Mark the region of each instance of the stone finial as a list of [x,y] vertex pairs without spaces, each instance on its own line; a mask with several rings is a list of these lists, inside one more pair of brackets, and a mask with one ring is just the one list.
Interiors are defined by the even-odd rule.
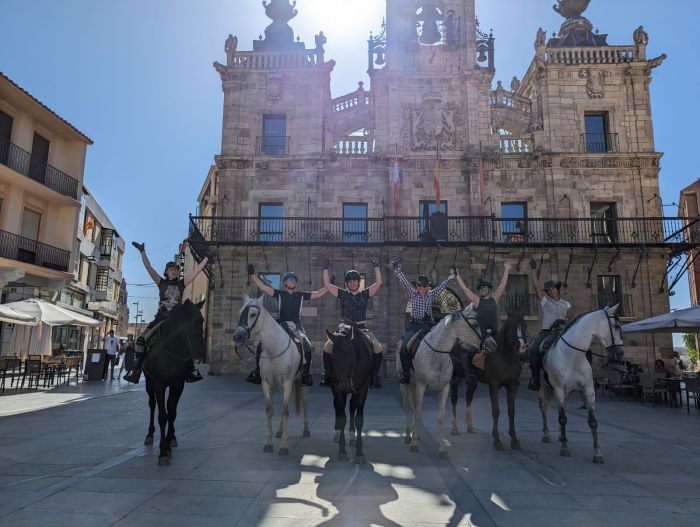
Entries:
[[519,89],[521,82],[518,78],[517,76],[513,76],[512,80],[510,85],[511,91],[515,93]]
[[236,51],[238,43],[238,39],[230,34],[225,42],[225,51],[227,59],[226,66],[233,66],[234,58]]
[[294,33],[288,22],[299,13],[295,8],[297,0],[293,0],[290,5],[289,0],[270,0],[270,2],[263,0],[262,4],[265,9],[266,16],[273,21],[265,30],[265,39],[254,42],[254,50],[259,51],[277,51],[298,48],[299,44],[294,42]]
[[649,40],[649,36],[644,30],[643,26],[640,25],[634,32],[633,36],[635,47],[635,60],[642,61],[646,60],[646,48]]
[[588,7],[590,0],[557,0],[557,4],[553,6],[553,10],[568,20],[569,19],[579,18]]
[[534,45],[536,52],[542,45],[543,47],[546,43],[546,30],[544,30],[540,27],[537,32],[535,40]]
[[317,58],[319,64],[323,62],[324,58],[324,52],[325,54],[324,46],[327,42],[327,39],[322,30],[319,34],[315,35],[315,42],[316,46],[315,51]]

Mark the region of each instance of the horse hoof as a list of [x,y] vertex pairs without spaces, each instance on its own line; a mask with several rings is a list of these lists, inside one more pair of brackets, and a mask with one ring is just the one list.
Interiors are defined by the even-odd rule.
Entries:
[[365,464],[366,462],[365,456],[363,455],[356,455],[355,458],[355,463],[358,464]]
[[339,462],[348,462],[349,460],[348,455],[346,454],[339,454],[338,459]]
[[451,430],[451,435],[456,436],[460,435],[458,429],[455,429]]
[[593,463],[598,464],[604,464],[604,460],[602,455],[594,455],[593,459]]
[[173,438],[170,443],[170,445],[172,448],[176,448],[178,447],[178,443],[176,439],[174,438]]
[[283,432],[279,431],[275,434],[275,438],[280,439],[282,437],[282,433]]
[[308,430],[304,430],[302,435],[304,436],[302,437],[310,437],[311,435],[310,430],[306,429]]
[[278,452],[280,456],[287,456],[289,453],[289,449],[286,447],[281,447]]
[[144,441],[144,445],[147,446],[153,445],[154,440],[153,436],[147,436]]
[[571,454],[568,448],[562,448],[560,451],[560,456],[563,457],[571,457]]
[[447,451],[439,451],[438,453],[438,457],[441,459],[449,459],[449,457]]
[[511,442],[511,446],[512,450],[516,450],[518,451],[522,450],[521,446],[518,440],[514,440],[512,441]]
[[356,445],[356,438],[355,440],[354,438],[349,440],[349,446],[351,447],[355,447]]
[[170,459],[166,456],[162,456],[158,458],[158,466],[169,466],[170,464]]
[[548,436],[544,436],[542,439],[542,443],[547,443],[547,444],[551,443],[551,438]]
[[476,433],[475,429],[470,427],[470,428],[467,429],[467,432],[470,434],[474,434]]
[[414,445],[411,445],[409,449],[410,452],[413,453],[419,453],[419,450],[418,446]]
[[407,436],[405,436],[403,440],[404,444],[410,444],[411,442],[411,438],[408,434]]
[[264,444],[263,451],[265,453],[272,453],[273,451],[273,446],[270,444],[266,444],[265,446]]
[[498,451],[503,451],[504,449],[504,448],[503,444],[499,441],[495,441],[493,444],[494,449]]

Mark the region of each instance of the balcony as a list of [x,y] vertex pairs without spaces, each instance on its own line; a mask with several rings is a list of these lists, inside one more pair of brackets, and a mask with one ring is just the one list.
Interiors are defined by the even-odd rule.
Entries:
[[69,197],[78,201],[79,197],[78,193],[80,186],[79,181],[71,177],[28,152],[0,137],[0,164],[3,164],[59,193]]
[[6,258],[55,270],[67,272],[69,267],[70,257],[70,251],[65,250],[38,242],[21,236],[4,231],[0,231],[0,257]]
[[290,141],[288,136],[258,136],[256,139],[256,155],[274,157],[289,155],[289,147]]
[[619,153],[618,133],[582,133],[581,138],[582,151],[585,153],[593,153],[597,154],[602,153]]
[[[542,247],[658,247],[671,248],[675,251],[689,250],[700,246],[699,218],[613,218],[602,220],[595,218],[527,218],[521,219],[485,217],[405,217],[366,218],[353,220],[352,236],[348,236],[348,219],[338,218],[291,217],[285,218],[235,217],[216,217],[190,216],[190,238],[204,244],[244,246],[264,245],[375,246],[385,245],[406,246],[438,242],[443,245],[463,246]],[[275,223],[274,237],[266,229],[272,219]],[[361,232],[356,228],[359,222],[362,226]]]

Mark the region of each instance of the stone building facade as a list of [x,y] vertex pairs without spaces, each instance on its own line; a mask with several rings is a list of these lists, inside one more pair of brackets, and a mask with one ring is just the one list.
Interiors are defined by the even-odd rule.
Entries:
[[[275,285],[286,270],[298,271],[302,290],[320,289],[323,261],[329,259],[338,278],[351,267],[373,279],[369,258],[401,256],[407,274],[425,273],[437,282],[456,263],[468,285],[483,277],[499,281],[505,260],[514,263],[500,315],[516,308],[525,312],[531,334],[538,329],[537,304],[528,276],[531,260],[536,263],[540,283],[549,278],[563,281],[563,296],[572,302],[574,314],[620,302],[623,322],[668,311],[667,262],[693,245],[680,218],[663,218],[657,197],[661,154],[655,150],[649,92],[652,73],[665,57],[646,57],[647,34],[638,27],[629,45],[613,45],[582,15],[589,2],[560,0],[555,8],[565,19],[557,35],[548,39],[542,28],[535,32],[533,58],[523,79],[513,78],[507,90],[495,77],[494,37],[479,30],[474,0],[387,0],[386,24],[368,42],[369,85],[334,99],[329,88],[334,61],[325,59],[323,32],[316,36],[313,49],[296,39],[288,22],[297,14],[287,0],[273,0],[264,6],[273,22],[250,51],[239,51],[237,38],[230,35],[225,44],[226,64],[215,62],[224,94],[222,148],[199,196],[201,214],[190,219],[193,258],[198,259],[208,245],[217,247],[221,261],[209,273],[207,321],[212,374],[243,372],[251,366],[247,352],[236,351],[230,339],[244,294],[259,294],[247,281],[246,264],[251,262]],[[405,296],[394,277],[383,267],[385,285],[372,301],[367,321],[387,350],[387,371],[393,372],[393,350],[404,329]],[[329,295],[305,307],[302,321],[317,349],[339,316],[335,299]],[[670,336],[626,336],[626,358],[644,365],[672,352]]]

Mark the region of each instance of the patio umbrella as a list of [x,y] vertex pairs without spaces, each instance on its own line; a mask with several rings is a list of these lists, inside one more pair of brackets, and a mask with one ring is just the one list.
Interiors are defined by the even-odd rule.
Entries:
[[32,316],[18,311],[10,307],[5,304],[0,304],[0,322],[4,322],[16,324],[29,325],[33,325],[37,324],[36,319]]
[[5,307],[9,307],[26,315],[33,317],[37,322],[41,322],[50,326],[72,325],[81,326],[97,326],[101,324],[100,321],[70,310],[50,303],[42,300],[33,298],[26,300],[4,304]]
[[631,333],[635,332],[642,333],[700,333],[700,307],[692,307],[684,309],[678,310],[624,325],[621,330],[625,333]]
[[32,327],[25,325],[15,325],[12,332],[9,349],[2,356],[12,356],[24,359],[28,357],[30,346],[30,341],[32,333]]

